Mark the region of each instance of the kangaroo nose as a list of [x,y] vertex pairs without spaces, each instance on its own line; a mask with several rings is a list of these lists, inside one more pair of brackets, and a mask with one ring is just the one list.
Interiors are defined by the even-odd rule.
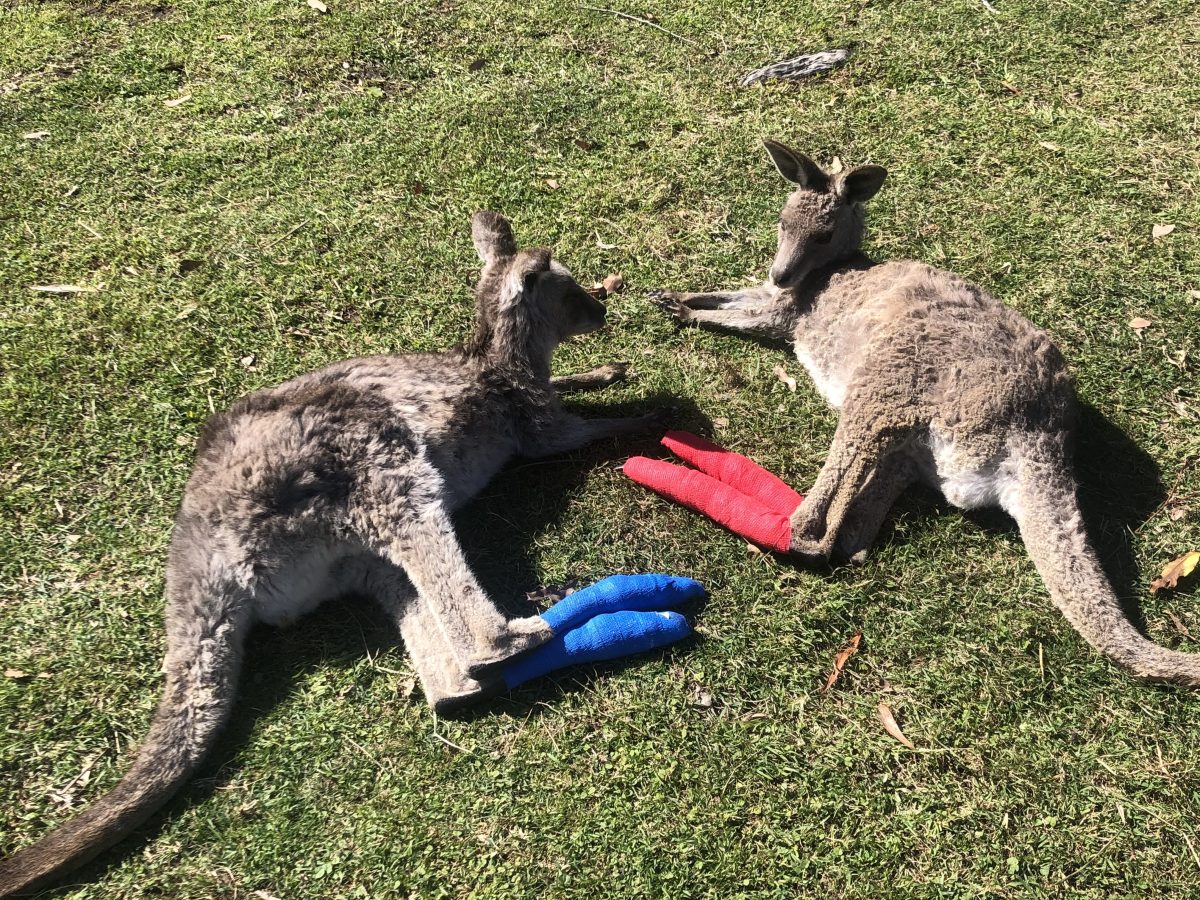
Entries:
[[776,267],[772,267],[769,272],[769,278],[772,283],[778,285],[782,274]]

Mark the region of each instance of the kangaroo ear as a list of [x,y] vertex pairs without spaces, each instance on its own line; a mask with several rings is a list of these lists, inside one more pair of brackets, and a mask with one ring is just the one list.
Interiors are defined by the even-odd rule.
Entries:
[[887,170],[880,166],[874,165],[863,165],[850,170],[842,176],[838,184],[838,194],[848,202],[853,203],[864,202],[872,198],[881,188],[887,176]]
[[793,150],[780,142],[769,139],[763,139],[763,143],[775,166],[784,178],[797,185],[819,191],[824,190],[829,182],[825,172],[805,154]]
[[472,239],[480,259],[485,265],[500,258],[516,255],[517,247],[511,226],[508,220],[499,214],[488,211],[477,211],[472,218]]
[[547,248],[533,248],[517,252],[505,277],[501,300],[502,304],[512,303],[518,299],[532,287],[538,276],[550,270],[551,254]]

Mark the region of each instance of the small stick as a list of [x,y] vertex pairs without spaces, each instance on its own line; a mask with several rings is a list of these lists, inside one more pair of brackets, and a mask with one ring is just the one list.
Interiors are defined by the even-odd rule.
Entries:
[[262,249],[265,250],[270,248],[294,234],[301,229],[310,223],[306,221],[293,227],[289,231],[267,243]]
[[451,741],[443,736],[435,730],[431,734],[436,738],[448,746],[467,755],[473,755],[471,751]]
[[387,771],[378,759],[361,745],[346,734],[345,740],[358,750],[382,772]]
[[611,9],[601,8],[585,5],[581,7],[587,10],[605,13],[649,26],[688,44],[695,46],[700,46],[697,42],[679,34],[671,31],[655,23],[643,18]]
[[1193,846],[1191,841],[1186,834],[1181,832],[1181,835],[1186,843],[1191,854],[1199,869],[1200,867],[1200,856],[1197,855],[1197,851]]

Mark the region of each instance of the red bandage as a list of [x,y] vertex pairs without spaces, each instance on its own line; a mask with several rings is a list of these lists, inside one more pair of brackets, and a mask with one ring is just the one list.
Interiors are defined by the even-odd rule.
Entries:
[[692,469],[644,457],[633,457],[625,463],[624,472],[634,481],[677,503],[707,516],[731,531],[761,546],[783,553],[789,552],[791,535],[790,516],[804,498],[774,475],[745,457],[689,433],[672,431],[664,437],[662,443],[675,454],[696,467]]

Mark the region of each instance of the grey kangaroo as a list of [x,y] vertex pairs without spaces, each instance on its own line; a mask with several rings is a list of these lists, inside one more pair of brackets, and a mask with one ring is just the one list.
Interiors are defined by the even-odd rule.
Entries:
[[859,252],[864,226],[863,204],[880,190],[887,171],[870,164],[832,174],[777,141],[764,142],[777,170],[796,186],[782,210],[777,251],[766,283],[743,291],[698,293],[656,292],[664,308],[678,320],[788,342],[826,401],[841,413],[829,455],[810,493],[791,515],[791,553],[820,560],[834,556],[861,561],[895,500],[911,484],[920,480],[940,490],[950,503],[964,509],[998,505],[1017,521],[1024,543],[1058,608],[1089,644],[1141,677],[1200,687],[1200,658],[1154,645],[1129,623],[1085,533],[1069,451],[1075,408],[1074,390],[1062,356],[1046,334],[981,289],[952,274],[914,261],[872,262]]
[[247,396],[209,422],[203,432],[173,531],[166,578],[166,684],[149,732],[128,773],[109,793],[44,839],[0,863],[0,895],[31,891],[64,875],[122,838],[156,811],[196,769],[230,714],[247,633],[256,622],[285,626],[334,595],[359,591],[374,596],[395,619],[431,704],[438,709],[479,694],[498,664],[549,639],[550,628],[540,616],[508,620],[480,589],[456,540],[449,513],[476,495],[503,465],[517,455],[536,457],[568,451],[600,438],[647,428],[660,418],[583,419],[562,409],[557,392],[606,386],[624,377],[622,363],[559,379],[550,377],[551,354],[561,340],[601,328],[606,312],[545,249],[518,250],[510,225],[499,215],[483,212],[474,215],[471,234],[484,267],[476,292],[475,333],[463,348],[444,353],[354,358]]

